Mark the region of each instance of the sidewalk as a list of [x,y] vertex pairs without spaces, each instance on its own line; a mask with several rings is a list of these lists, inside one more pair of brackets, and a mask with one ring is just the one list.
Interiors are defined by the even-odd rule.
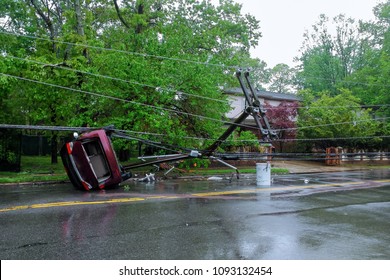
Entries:
[[289,170],[289,173],[309,173],[332,172],[336,172],[356,170],[364,170],[371,169],[382,166],[389,166],[389,164],[383,163],[376,163],[376,164],[365,162],[367,163],[352,163],[342,164],[338,166],[327,166],[324,162],[306,161],[272,161],[272,166],[278,168],[285,168]]

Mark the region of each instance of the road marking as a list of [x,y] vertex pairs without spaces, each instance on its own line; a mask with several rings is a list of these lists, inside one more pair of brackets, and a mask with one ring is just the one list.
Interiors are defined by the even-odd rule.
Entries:
[[46,208],[55,207],[74,206],[81,205],[92,205],[101,204],[120,203],[135,202],[144,201],[145,199],[146,198],[134,197],[132,198],[122,198],[106,200],[92,201],[71,201],[59,202],[45,203],[39,204],[23,205],[11,207],[0,209],[0,212],[6,212],[19,210],[32,209]]
[[[321,189],[329,187],[339,187],[341,191],[345,187],[361,185],[367,183],[390,183],[390,179],[380,179],[382,180],[359,181],[355,182],[333,183],[314,185],[287,186],[279,187],[266,187],[253,189],[249,189],[225,191],[220,191],[200,193],[185,194],[181,195],[176,194],[172,195],[156,195],[140,197],[118,198],[106,200],[86,201],[68,201],[44,203],[14,206],[0,209],[0,213],[30,209],[36,209],[56,207],[76,206],[85,205],[113,204],[120,203],[124,203],[139,202],[151,200],[162,200],[186,198],[203,198],[245,194],[264,192],[284,191],[291,190],[289,191],[304,189]],[[376,187],[380,187],[378,186],[367,186],[367,188]]]
[[[302,189],[317,189],[329,187],[343,187],[356,185],[360,185],[367,182],[365,181],[360,181],[356,182],[333,183],[324,184],[312,185],[291,186],[279,187],[266,187],[255,189],[236,190],[215,192],[201,193],[192,194],[193,196],[198,197],[218,196],[229,195],[242,194],[262,192],[283,191],[289,190]],[[372,183],[385,183],[390,182],[390,178],[385,180],[375,180],[369,181]]]

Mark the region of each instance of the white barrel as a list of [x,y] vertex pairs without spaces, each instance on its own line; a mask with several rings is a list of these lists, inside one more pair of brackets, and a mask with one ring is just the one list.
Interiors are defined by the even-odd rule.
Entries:
[[257,186],[270,186],[271,184],[271,166],[270,162],[265,162],[267,163],[256,163],[256,172]]

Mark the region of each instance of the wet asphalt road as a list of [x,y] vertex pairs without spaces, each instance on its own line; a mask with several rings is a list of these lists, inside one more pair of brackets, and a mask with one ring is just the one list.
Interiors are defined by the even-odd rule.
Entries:
[[70,185],[18,186],[0,186],[0,259],[242,259],[336,259],[390,259],[390,169],[346,172],[274,176],[272,187],[257,187],[254,175],[245,176],[239,180],[189,181],[176,180],[147,183],[132,182],[113,190],[86,193],[74,190]]

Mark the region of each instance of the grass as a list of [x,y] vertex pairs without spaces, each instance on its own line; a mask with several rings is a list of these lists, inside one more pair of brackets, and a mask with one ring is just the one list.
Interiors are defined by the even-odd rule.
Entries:
[[[21,163],[21,172],[0,172],[0,184],[9,183],[37,182],[58,181],[67,181],[68,179],[60,158],[58,158],[59,162],[56,164],[51,164],[51,160],[49,156],[22,156]],[[184,176],[192,175],[201,176],[207,176],[229,174],[234,173],[234,169],[224,168],[200,168],[190,170],[187,172],[181,174]],[[243,167],[238,169],[241,174],[247,173],[256,173],[256,167]],[[283,174],[288,173],[288,169],[276,168],[272,168],[272,174]]]
[[0,172],[0,183],[11,183],[34,182],[59,181],[69,180],[60,159],[57,164],[51,164],[51,159],[47,156],[22,156],[21,161],[21,172]]

